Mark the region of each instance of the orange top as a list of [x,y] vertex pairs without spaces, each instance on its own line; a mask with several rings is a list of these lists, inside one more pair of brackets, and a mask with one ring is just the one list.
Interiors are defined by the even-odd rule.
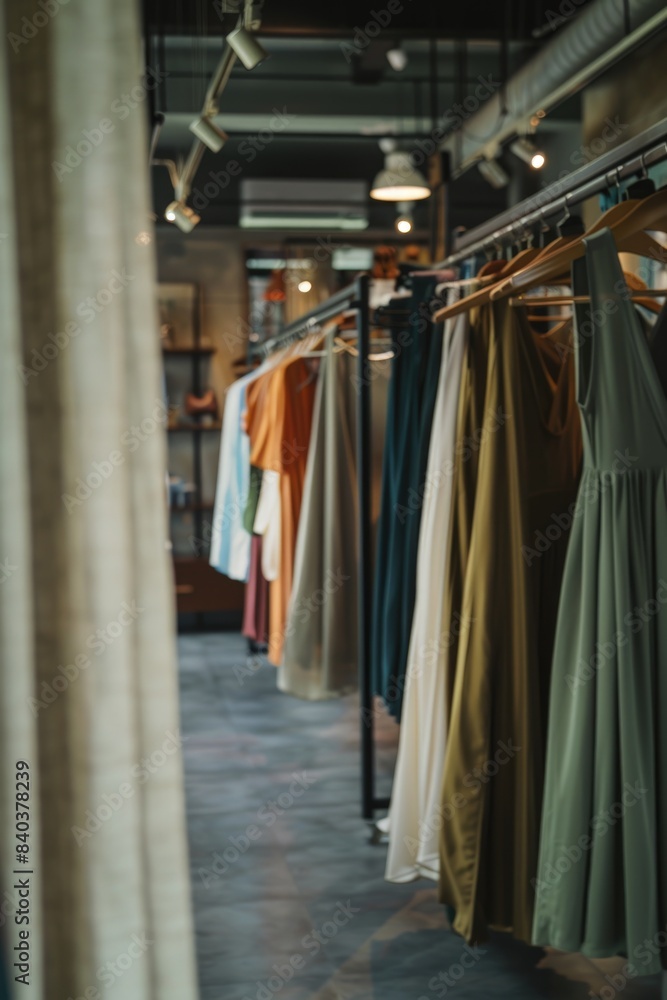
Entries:
[[279,577],[270,583],[269,616],[269,659],[276,667],[281,662],[288,603],[291,595],[296,538],[304,484],[315,391],[315,382],[310,369],[303,357],[289,358],[248,386],[246,394],[247,407],[246,420],[251,449],[250,463],[264,470],[279,472],[280,477],[281,527]]

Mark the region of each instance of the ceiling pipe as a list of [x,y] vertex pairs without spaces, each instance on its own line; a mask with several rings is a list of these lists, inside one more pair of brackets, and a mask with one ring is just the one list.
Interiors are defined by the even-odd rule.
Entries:
[[454,132],[444,139],[439,148],[451,154],[454,177],[459,176],[483,158],[493,156],[501,144],[513,135],[527,133],[530,118],[539,111],[547,111],[579,91],[616,62],[667,24],[667,9],[663,0],[594,0],[518,71]]

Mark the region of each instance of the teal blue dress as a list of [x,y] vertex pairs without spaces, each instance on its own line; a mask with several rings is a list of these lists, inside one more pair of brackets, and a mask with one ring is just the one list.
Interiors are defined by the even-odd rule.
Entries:
[[[417,551],[431,431],[439,378],[443,341],[442,326],[435,327],[431,320],[431,304],[436,284],[436,278],[414,276],[408,329],[392,333],[394,352],[389,393],[382,479],[382,492],[373,593],[371,644],[374,691],[382,697],[391,715],[400,720],[416,590]],[[397,304],[406,309],[406,299],[398,299]]]
[[584,465],[563,580],[552,672],[547,759],[533,933],[534,943],[596,957],[625,955],[636,976],[655,973],[666,965],[667,902],[667,313],[661,313],[649,342],[627,291],[611,232],[607,228],[586,239],[586,258],[574,263],[574,294],[590,295],[590,303],[576,306],[577,392],[583,427]]

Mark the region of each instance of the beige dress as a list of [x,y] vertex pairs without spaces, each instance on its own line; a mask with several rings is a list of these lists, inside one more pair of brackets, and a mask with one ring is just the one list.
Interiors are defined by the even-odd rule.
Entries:
[[[301,513],[296,544],[293,586],[285,635],[284,657],[278,673],[278,686],[282,691],[311,700],[325,699],[342,695],[358,689],[357,629],[358,614],[357,561],[356,405],[356,358],[347,352],[334,350],[333,340],[336,330],[331,330],[325,340],[325,355],[322,359],[316,394]],[[376,363],[372,366],[373,378],[371,388],[373,440],[373,465],[374,495],[378,494],[386,405],[387,378],[384,369]]]

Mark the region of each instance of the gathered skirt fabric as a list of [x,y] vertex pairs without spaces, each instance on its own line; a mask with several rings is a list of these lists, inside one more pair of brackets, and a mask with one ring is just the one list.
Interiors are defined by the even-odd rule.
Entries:
[[667,966],[664,939],[667,926],[667,568],[667,363],[664,352],[667,334],[664,311],[656,326],[653,355],[627,296],[612,234],[604,230],[587,240],[586,260],[574,263],[574,287],[579,295],[590,293],[591,307],[577,307],[577,362],[578,396],[584,430],[584,467],[562,589],[552,675],[545,788],[538,871],[533,883],[536,896],[533,942],[596,957],[626,955],[635,975],[652,974]]

